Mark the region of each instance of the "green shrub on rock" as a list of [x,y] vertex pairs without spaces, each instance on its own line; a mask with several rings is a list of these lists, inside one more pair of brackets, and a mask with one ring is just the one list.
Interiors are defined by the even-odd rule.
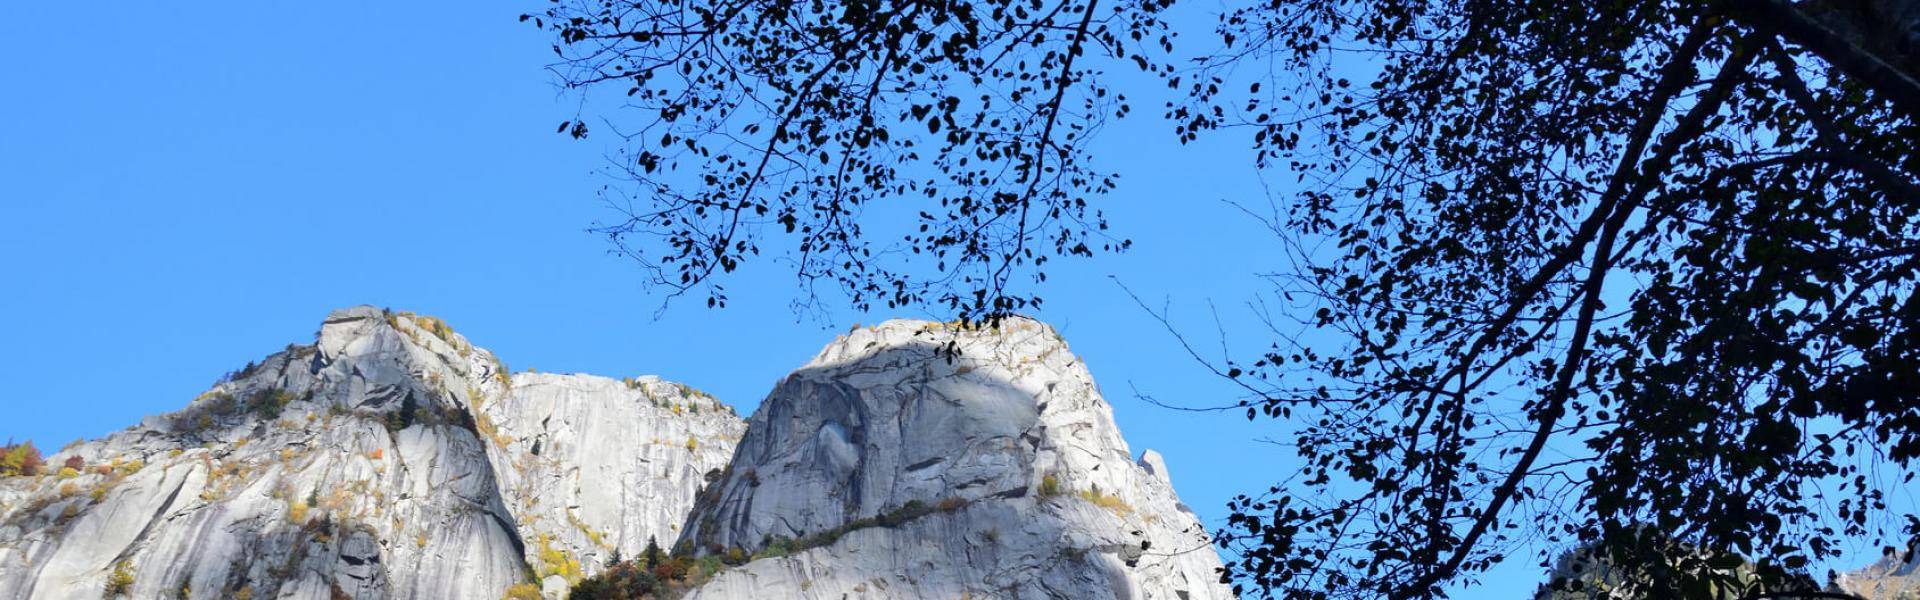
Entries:
[[1062,492],[1058,480],[1054,475],[1048,474],[1043,477],[1037,489],[1037,495],[1041,498],[1051,498],[1057,496]]
[[543,596],[540,588],[536,583],[520,583],[509,587],[503,595],[502,600],[543,600]]
[[277,418],[283,410],[295,398],[291,393],[279,388],[268,388],[255,393],[249,398],[248,408],[258,416],[268,419]]
[[114,598],[127,597],[135,581],[131,562],[123,560],[116,563],[111,573],[107,579],[103,591],[103,598]]
[[667,596],[669,590],[656,572],[652,572],[632,560],[615,563],[602,572],[582,581],[571,589],[567,596],[568,600],[634,600]]

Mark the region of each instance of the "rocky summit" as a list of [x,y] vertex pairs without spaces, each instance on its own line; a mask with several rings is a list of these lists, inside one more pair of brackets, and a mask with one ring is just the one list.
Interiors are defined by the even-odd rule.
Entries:
[[725,475],[696,502],[685,541],[705,553],[736,547],[761,553],[772,545],[776,555],[721,572],[690,595],[699,599],[796,598],[1047,598],[1198,599],[1231,597],[1218,580],[1219,559],[1197,518],[1178,501],[1156,452],[1133,457],[1087,369],[1052,328],[1031,320],[1015,319],[987,330],[900,320],[857,330],[834,341],[813,360],[780,382],[755,413]]
[[898,320],[849,332],[778,384],[746,422],[705,392],[652,377],[626,378],[510,372],[502,361],[432,317],[358,306],[329,314],[312,345],[294,345],[231,374],[181,410],[48,456],[41,474],[0,478],[0,598],[561,598],[623,557],[656,556],[655,543],[692,568],[665,571],[654,596],[711,599],[778,598],[1230,598],[1217,573],[1220,562],[1199,520],[1176,498],[1159,455],[1130,451],[1089,373],[1052,328],[1018,318],[990,328]]
[[1881,559],[1873,564],[1856,571],[1840,575],[1836,586],[1842,591],[1853,594],[1867,600],[1920,600],[1920,552],[1895,552],[1883,555]]

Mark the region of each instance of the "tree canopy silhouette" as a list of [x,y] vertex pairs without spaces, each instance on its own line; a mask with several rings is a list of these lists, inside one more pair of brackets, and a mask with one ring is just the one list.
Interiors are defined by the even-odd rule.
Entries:
[[[1238,499],[1220,542],[1234,550],[1226,576],[1244,591],[1291,597],[1434,597],[1530,544],[1578,545],[1639,586],[1697,595],[1775,593],[1851,539],[1872,538],[1892,551],[1913,544],[1920,522],[1889,507],[1888,490],[1909,484],[1920,443],[1920,299],[1913,294],[1920,256],[1920,3],[1912,0],[1630,0],[1576,6],[1531,0],[1248,0],[1223,6],[1213,45],[1177,56],[1164,15],[1172,0],[650,0],[604,3],[563,0],[531,21],[553,32],[568,85],[625,91],[628,108],[607,115],[631,148],[620,160],[632,218],[604,230],[673,292],[702,291],[711,306],[725,302],[719,279],[774,239],[787,239],[804,288],[831,282],[859,307],[929,305],[980,320],[1036,307],[1048,260],[1127,247],[1108,233],[1097,206],[1115,180],[1090,166],[1087,142],[1105,120],[1130,113],[1125,94],[1102,83],[1110,69],[1140,69],[1180,92],[1162,113],[1183,142],[1205,135],[1250,135],[1251,165],[1297,176],[1297,194],[1256,209],[1291,250],[1249,260],[1284,267],[1268,350],[1215,367],[1247,392],[1233,408],[1285,430],[1305,469],[1265,491]],[[862,229],[884,211],[906,211],[918,226],[892,240]],[[587,135],[577,118],[561,130]]]
[[[570,87],[623,87],[627,105],[643,122],[621,134],[633,145],[617,166],[643,197],[625,221],[602,230],[674,293],[703,292],[710,307],[725,304],[720,278],[760,251],[769,230],[798,238],[791,259],[809,291],[818,282],[834,283],[858,308],[931,304],[968,316],[1002,315],[1037,306],[1039,297],[1018,287],[1018,277],[1045,278],[1040,268],[1053,256],[1084,256],[1129,245],[1106,235],[1106,221],[1089,200],[1113,188],[1112,175],[1088,168],[1085,141],[1105,117],[1130,111],[1125,96],[1102,85],[1082,57],[1091,51],[1153,69],[1141,47],[1169,47],[1155,14],[1161,0],[1100,6],[1100,0],[1051,3],[707,1],[560,3],[543,15],[522,17],[557,34],[561,75]],[[874,211],[900,206],[919,226],[902,234],[901,244],[875,244],[865,227]],[[559,129],[580,138],[588,133],[584,120],[568,120]]]

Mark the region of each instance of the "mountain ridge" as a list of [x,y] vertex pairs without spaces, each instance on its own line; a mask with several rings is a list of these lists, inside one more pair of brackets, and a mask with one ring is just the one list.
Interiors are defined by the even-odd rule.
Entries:
[[[650,545],[677,546],[688,555],[742,557],[682,575],[680,594],[701,598],[971,595],[989,597],[1230,598],[1216,577],[1219,560],[1197,519],[1178,502],[1156,452],[1130,453],[1089,375],[1056,331],[1036,321],[1016,318],[993,329],[900,319],[842,334],[778,385],[749,421],[703,391],[652,376],[623,378],[508,371],[504,362],[434,317],[361,306],[330,312],[310,345],[293,344],[226,377],[178,411],[148,416],[135,426],[61,450],[46,462],[80,467],[0,483],[0,598],[427,598],[562,597],[618,556],[637,557]],[[851,504],[834,488],[775,488],[824,472],[780,469],[773,456],[826,451],[813,465],[859,464],[868,496]],[[832,412],[818,389],[841,389],[838,407],[894,416],[892,423],[816,419],[781,430],[772,414],[820,416]],[[704,517],[737,518],[722,499],[787,509],[745,513],[739,533],[694,544]],[[939,559],[899,563],[871,558],[908,548]],[[744,476],[763,468],[771,485],[756,495]],[[735,453],[746,437],[776,452]],[[776,537],[789,546],[765,557]]]
[[[0,598],[96,598],[109,591],[133,597],[383,598],[498,597],[515,583],[582,576],[582,561],[603,560],[614,548],[637,553],[650,537],[669,537],[686,507],[653,486],[679,489],[686,505],[706,472],[725,462],[742,425],[729,411],[712,410],[700,420],[664,417],[707,399],[641,386],[596,397],[542,396],[535,384],[516,394],[516,381],[566,381],[577,376],[509,375],[501,361],[434,318],[362,306],[330,312],[311,345],[293,345],[225,378],[179,411],[143,418],[140,424],[53,454],[50,465],[78,457],[92,468],[42,477],[0,479],[0,551],[22,559],[0,562]],[[628,487],[577,484],[577,470],[545,468],[559,438],[592,441],[595,436],[554,436],[548,428],[593,420],[579,415],[622,408],[631,427],[660,428],[663,436],[693,435],[701,447],[665,453],[681,470],[635,478],[633,462],[601,466],[600,477],[652,488],[607,498],[579,492]],[[545,501],[560,499],[579,510],[541,511]],[[635,457],[667,449],[644,447],[616,456]],[[577,378],[587,386],[608,387],[598,379]]]

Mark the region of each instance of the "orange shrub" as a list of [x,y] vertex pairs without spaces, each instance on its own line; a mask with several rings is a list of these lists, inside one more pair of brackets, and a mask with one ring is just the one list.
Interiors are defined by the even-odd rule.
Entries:
[[39,450],[30,441],[12,445],[0,446],[0,476],[31,476],[40,474],[44,467],[44,461]]

